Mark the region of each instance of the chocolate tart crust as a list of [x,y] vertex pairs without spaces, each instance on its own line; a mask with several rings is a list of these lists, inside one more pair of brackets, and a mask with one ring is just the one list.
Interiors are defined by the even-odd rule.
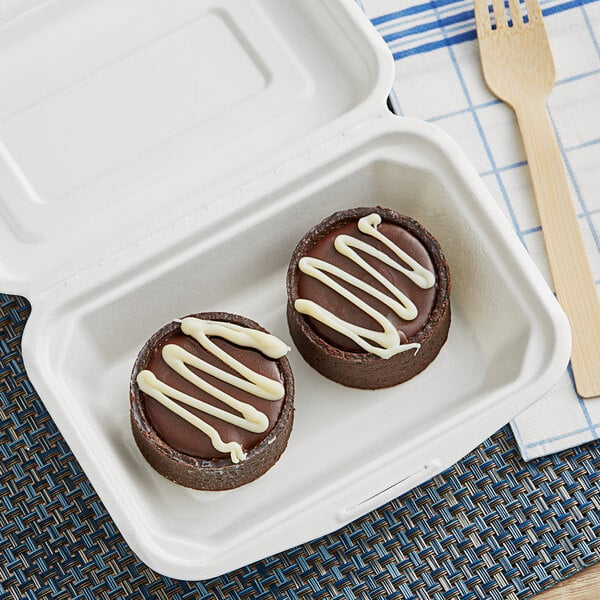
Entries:
[[[365,389],[376,389],[390,387],[406,381],[425,369],[437,355],[447,338],[451,318],[450,299],[450,273],[446,260],[436,239],[416,220],[387,208],[377,207],[360,207],[334,213],[312,228],[300,241],[293,252],[286,279],[287,293],[287,320],[292,339],[303,358],[320,373],[331,380],[350,387]],[[301,273],[297,264],[319,240],[342,226],[372,213],[380,214],[382,221],[401,226],[419,240],[428,251],[434,266],[437,288],[437,294],[427,322],[417,333],[407,339],[407,343],[420,343],[421,347],[415,355],[412,351],[400,352],[387,360],[366,352],[350,352],[334,346],[317,333],[304,315],[295,310],[294,304],[298,297],[298,283]]]
[[[227,456],[221,459],[209,460],[194,457],[181,453],[170,446],[159,436],[150,423],[145,413],[142,395],[136,383],[137,374],[146,367],[152,348],[164,338],[179,328],[179,323],[173,321],[164,326],[148,340],[138,355],[133,367],[130,384],[130,417],[133,435],[138,447],[145,458],[154,469],[169,480],[189,488],[214,491],[232,489],[251,482],[265,473],[277,462],[285,449],[292,429],[294,412],[294,396],[295,392],[293,374],[288,360],[285,356],[277,360],[285,389],[285,394],[278,420],[268,435],[247,453],[246,459],[235,464]],[[229,322],[268,333],[265,329],[255,322],[243,316],[221,312],[206,312],[187,315],[201,319]]]

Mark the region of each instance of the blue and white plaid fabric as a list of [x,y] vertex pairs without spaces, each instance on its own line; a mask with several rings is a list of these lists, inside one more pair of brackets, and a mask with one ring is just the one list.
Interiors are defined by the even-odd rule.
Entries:
[[[357,0],[388,45],[395,59],[396,75],[391,101],[397,114],[424,119],[444,129],[460,144],[548,281],[552,285],[521,138],[512,111],[493,96],[484,83],[480,67],[472,0],[433,0],[423,3],[406,0]],[[573,195],[596,283],[600,288],[600,3],[596,0],[542,0],[541,4],[557,68],[557,83],[548,100],[548,106],[572,185]],[[575,393],[570,369],[552,390],[511,423],[524,458],[528,460],[597,439],[600,432],[600,398],[584,401]]]

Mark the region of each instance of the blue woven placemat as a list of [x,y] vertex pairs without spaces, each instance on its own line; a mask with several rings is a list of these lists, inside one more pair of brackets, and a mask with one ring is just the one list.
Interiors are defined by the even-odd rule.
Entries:
[[0,295],[0,599],[114,600],[118,598],[187,600],[196,599],[379,599],[458,600],[526,598],[600,559],[600,443],[596,442],[528,463],[523,463],[509,428],[505,427],[441,475],[336,532],[222,576],[202,582],[182,582],[155,574],[130,551],[28,380],[23,367],[19,343],[30,306],[22,297]]

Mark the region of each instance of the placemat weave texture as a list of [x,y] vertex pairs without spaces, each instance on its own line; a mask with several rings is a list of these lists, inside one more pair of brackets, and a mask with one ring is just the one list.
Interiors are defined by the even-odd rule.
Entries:
[[119,598],[189,600],[198,598],[215,599],[410,599],[457,600],[529,598],[535,593],[597,561],[600,556],[600,443],[596,442],[528,463],[522,461],[509,427],[505,427],[441,475],[336,532],[222,576],[201,582],[182,582],[157,575],[137,559],[128,548],[28,380],[23,367],[19,341],[30,309],[26,299],[0,294],[0,599],[113,600]]

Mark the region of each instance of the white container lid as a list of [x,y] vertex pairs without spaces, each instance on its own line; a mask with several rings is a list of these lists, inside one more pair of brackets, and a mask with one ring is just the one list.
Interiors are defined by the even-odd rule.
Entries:
[[[197,225],[204,226],[211,218],[211,206],[222,197],[216,219],[248,207],[253,201],[252,184],[259,177],[278,171],[272,183],[280,187],[296,170],[281,168],[383,109],[393,76],[393,63],[386,46],[351,0],[296,2],[276,0],[180,0],[176,3],[156,0],[141,7],[135,2],[52,2],[1,13],[0,74],[4,85],[0,98],[0,289],[33,298],[54,285],[124,252],[136,253],[135,244],[178,220],[203,213]],[[155,250],[169,241],[163,235]],[[119,261],[111,260],[111,270],[118,269]]]

